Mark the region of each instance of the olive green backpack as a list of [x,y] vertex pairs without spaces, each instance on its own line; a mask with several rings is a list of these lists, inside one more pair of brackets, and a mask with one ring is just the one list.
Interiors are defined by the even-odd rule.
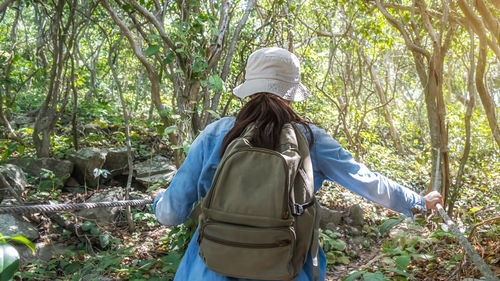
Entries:
[[201,203],[200,228],[198,242],[200,247],[199,254],[208,268],[216,272],[230,277],[272,280],[291,280],[298,276],[302,269],[310,249],[313,257],[314,271],[314,279],[318,278],[317,260],[318,242],[317,238],[318,222],[318,207],[314,195],[312,162],[309,153],[308,142],[304,134],[295,125],[290,123],[284,125],[281,132],[279,143],[276,150],[254,147],[251,143],[254,130],[254,124],[249,125],[241,136],[232,141],[226,150],[216,171],[212,185],[207,195]]

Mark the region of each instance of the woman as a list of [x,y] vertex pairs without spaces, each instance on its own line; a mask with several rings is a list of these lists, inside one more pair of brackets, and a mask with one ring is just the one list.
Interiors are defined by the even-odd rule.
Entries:
[[[241,134],[245,126],[255,121],[256,131],[253,145],[272,149],[276,145],[282,125],[289,122],[299,123],[310,144],[310,151],[314,174],[314,187],[316,192],[325,180],[333,181],[366,198],[385,207],[412,217],[411,208],[424,209],[434,209],[437,203],[442,203],[441,195],[434,191],[423,197],[412,191],[381,175],[370,171],[362,164],[355,162],[351,154],[343,150],[339,144],[322,129],[307,123],[298,116],[290,106],[290,101],[301,101],[309,98],[309,92],[300,81],[300,67],[297,57],[284,49],[273,47],[258,50],[249,56],[246,69],[245,82],[234,89],[234,94],[241,98],[251,97],[236,117],[223,118],[207,126],[192,144],[187,157],[175,176],[167,190],[154,193],[154,212],[159,222],[166,225],[177,225],[186,221],[195,203],[206,195],[211,185],[214,175],[223,153],[230,142]],[[216,273],[208,269],[198,255],[198,229],[190,243],[176,274],[175,280],[237,280]],[[300,274],[295,280],[313,280],[313,268],[310,254]],[[320,249],[319,258],[320,281],[325,279],[326,261],[324,253]]]

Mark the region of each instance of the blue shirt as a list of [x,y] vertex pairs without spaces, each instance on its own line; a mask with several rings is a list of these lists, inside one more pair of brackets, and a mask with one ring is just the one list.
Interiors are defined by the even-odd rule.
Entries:
[[[364,165],[356,162],[350,153],[343,150],[339,143],[323,130],[310,124],[314,137],[314,142],[310,151],[314,174],[314,186],[316,192],[322,185],[323,181],[327,180],[335,182],[367,199],[392,210],[402,213],[408,217],[412,217],[411,208],[417,208],[425,210],[425,202],[422,196],[377,173],[371,171]],[[211,185],[215,172],[220,161],[220,151],[223,138],[234,125],[235,117],[226,117],[207,126],[194,141],[184,162],[180,167],[167,190],[156,198],[154,202],[154,210],[157,220],[163,225],[177,225],[186,221],[195,203],[206,195]],[[183,281],[197,280],[214,281],[243,280],[224,276],[209,270],[198,255],[199,248],[196,241],[198,236],[198,229],[194,235],[179,266],[174,280]],[[301,272],[295,280],[300,281],[313,281],[312,259],[310,254]],[[320,280],[325,280],[326,262],[324,252],[320,249],[318,258],[320,271]],[[301,127],[308,138],[310,137],[305,128]]]

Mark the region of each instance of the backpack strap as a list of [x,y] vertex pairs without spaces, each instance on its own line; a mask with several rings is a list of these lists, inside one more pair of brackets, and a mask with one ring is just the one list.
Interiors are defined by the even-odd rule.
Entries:
[[[314,220],[314,224],[313,237],[310,250],[312,259],[313,267],[313,280],[318,281],[320,276],[318,256],[319,252],[319,236],[320,212],[319,205],[314,197],[310,202],[303,204],[299,204],[295,203],[292,211],[297,213],[293,215],[299,215],[303,213],[306,208],[313,206],[316,210],[316,215]],[[292,123],[295,131],[300,155],[309,155],[309,143],[305,134],[298,127],[298,123]]]
[[312,200],[317,204],[314,204],[316,209],[316,214],[314,222],[314,226],[313,239],[311,246],[311,252],[313,268],[313,279],[314,281],[318,281],[320,272],[319,271],[319,263],[318,259],[319,247],[319,231],[320,217],[319,213],[320,211],[319,204],[315,201],[317,200]]

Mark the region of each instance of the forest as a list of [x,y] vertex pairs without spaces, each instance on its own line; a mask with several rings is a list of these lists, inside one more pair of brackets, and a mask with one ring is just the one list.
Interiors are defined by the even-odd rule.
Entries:
[[[301,82],[312,92],[309,100],[292,104],[302,118],[324,129],[361,163],[423,195],[434,189],[444,196],[445,210],[494,274],[500,278],[500,0],[260,0],[207,0],[0,0],[0,207],[42,204],[55,204],[148,199],[153,190],[167,187],[198,134],[209,124],[224,117],[235,115],[244,103],[231,90],[244,81],[247,56],[261,47],[278,46],[295,54],[301,62]],[[164,227],[156,221],[151,203],[147,205],[53,212],[0,214],[0,280],[172,280],[198,222],[191,220],[177,227]],[[439,214],[431,211],[416,214],[414,220],[374,204],[336,184],[326,182],[317,195],[326,215],[319,237],[328,261],[326,280],[486,280]]]

